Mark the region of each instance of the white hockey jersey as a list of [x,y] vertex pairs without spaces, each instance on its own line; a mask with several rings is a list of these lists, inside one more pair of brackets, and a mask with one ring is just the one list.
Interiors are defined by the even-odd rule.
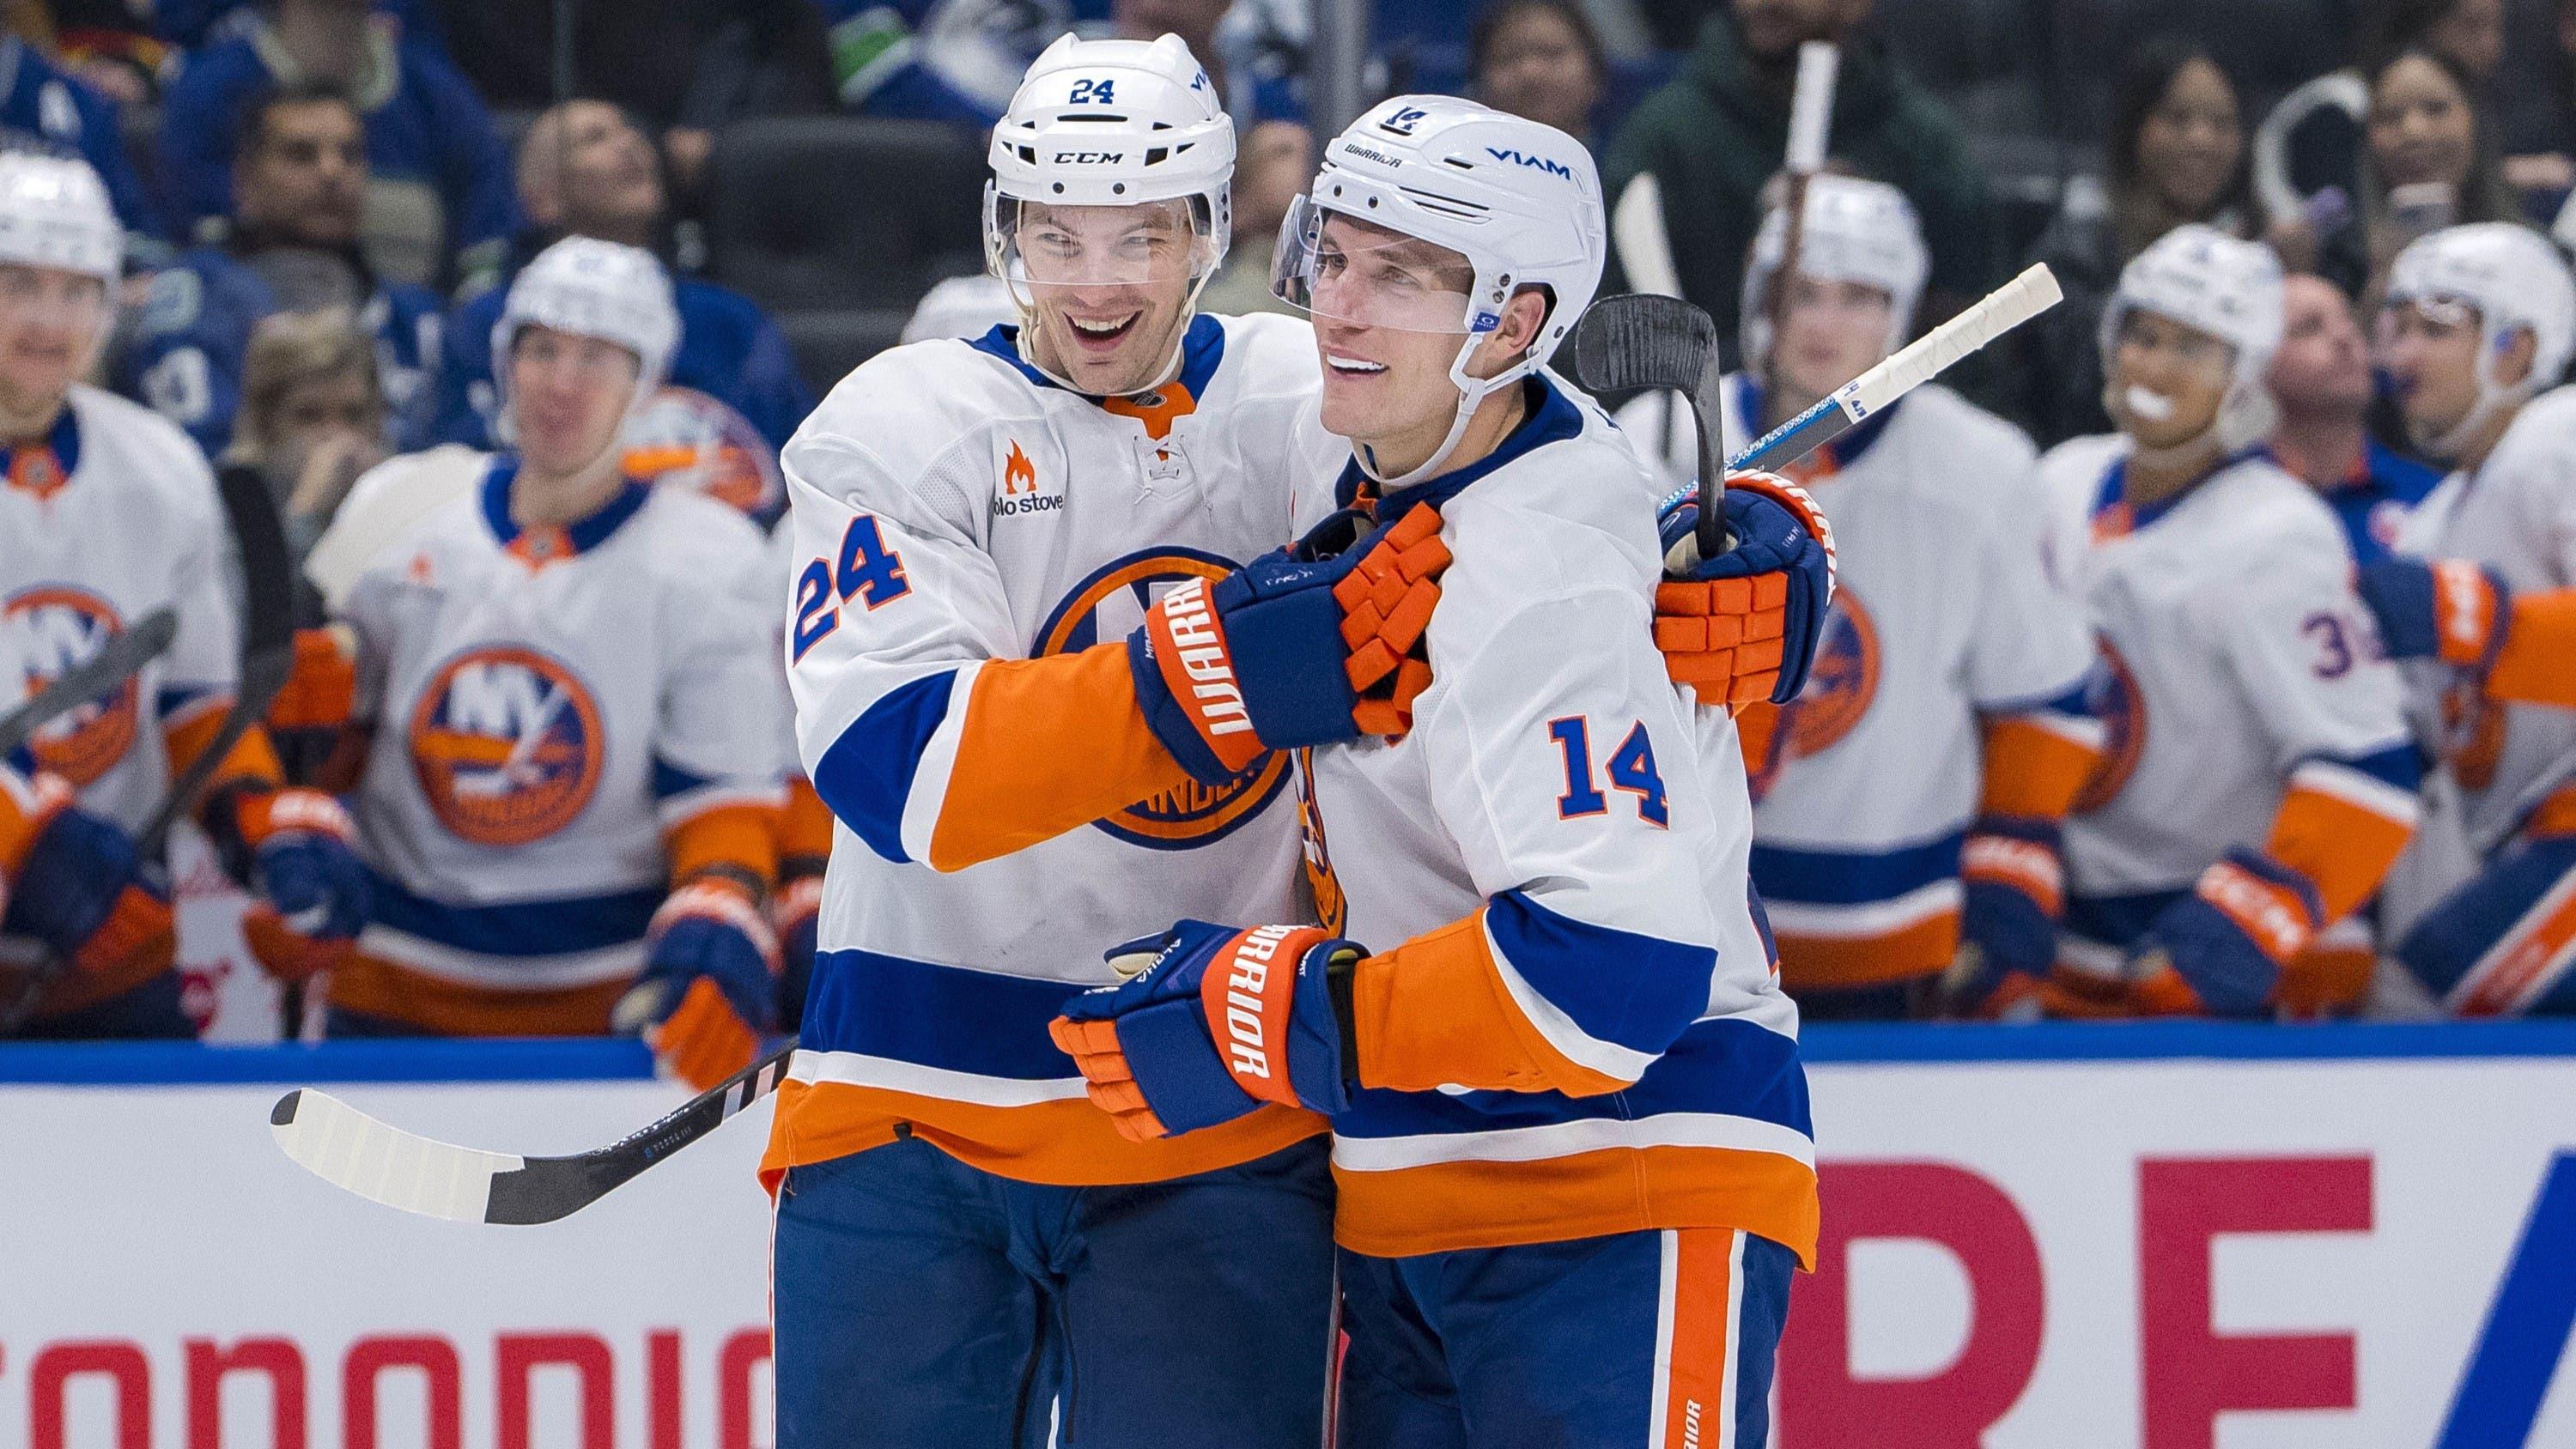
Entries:
[[[2089,632],[2047,579],[2034,448],[2018,429],[1931,383],[1819,450],[1796,474],[1832,522],[1840,567],[1832,613],[1804,691],[1780,713],[1770,782],[1756,811],[1752,873],[1778,937],[1784,975],[1793,988],[1865,986],[1943,969],[1956,952],[1962,903],[1961,847],[1979,806],[1988,721],[2004,720],[2073,745],[2018,749],[1998,734],[2006,769],[2058,767],[2070,788],[2100,743],[2101,726],[2084,713],[2083,688],[2094,658]],[[1761,420],[1760,389],[1738,373],[1726,382],[1736,432],[1751,437]]]
[[1021,1180],[1085,1184],[1158,1180],[1258,1157],[1323,1128],[1320,1118],[1275,1107],[1180,1140],[1130,1144],[1085,1098],[1082,1077],[1046,1031],[1068,995],[1112,980],[1102,951],[1186,917],[1249,923],[1306,920],[1286,758],[1266,755],[1221,787],[1192,783],[1153,739],[1135,703],[1124,641],[1161,590],[1187,577],[1215,577],[1290,540],[1294,483],[1328,479],[1347,450],[1316,421],[1319,369],[1311,331],[1297,319],[1199,317],[1189,326],[1177,379],[1143,398],[1092,399],[1055,385],[1019,358],[1015,329],[901,346],[864,364],[836,388],[783,451],[799,565],[787,646],[803,763],[837,819],[802,1038],[777,1114],[767,1172],[865,1149],[905,1128],[970,1163]]
[[2414,755],[2405,735],[2398,679],[2352,586],[2349,549],[2336,518],[2311,490],[2258,452],[2235,456],[2181,495],[2141,509],[2124,497],[2128,440],[2111,434],[2070,440],[2039,463],[2050,516],[2050,550],[2061,580],[2084,604],[2101,645],[2107,753],[2064,830],[2068,892],[2063,962],[2098,975],[2116,974],[2124,950],[2230,846],[2259,850],[2289,835],[2303,842],[2299,867],[2330,901],[2342,893],[2333,856],[2368,863],[2364,896],[2417,818]]
[[[1679,1226],[1729,1226],[1765,1235],[1811,1257],[1816,1227],[1812,1144],[1794,1006],[1780,989],[1745,875],[1752,820],[1732,725],[1721,710],[1693,710],[1670,684],[1651,641],[1652,593],[1662,574],[1651,481],[1600,411],[1545,374],[1531,383],[1534,411],[1491,457],[1380,501],[1385,519],[1433,501],[1454,559],[1426,637],[1435,676],[1406,736],[1304,752],[1310,863],[1328,927],[1375,948],[1353,982],[1360,1093],[1334,1122],[1339,1242],[1384,1257]],[[1355,465],[1342,476],[1343,501],[1367,496]]]
[[356,964],[333,975],[334,1006],[441,1031],[603,1031],[609,1005],[643,963],[645,927],[671,885],[673,833],[723,811],[771,810],[779,803],[786,700],[774,661],[775,614],[753,600],[779,597],[762,539],[736,511],[703,495],[630,481],[598,513],[563,528],[522,529],[509,514],[516,457],[444,451],[395,459],[362,478],[342,518],[363,517],[376,491],[435,486],[424,469],[471,468],[473,487],[384,545],[351,590],[341,611],[360,637],[359,717],[376,735],[353,805],[375,898]]
[[[2576,587],[2576,386],[2547,393],[2525,406],[2476,473],[2457,472],[2445,479],[2400,528],[2394,550],[2423,557],[2471,559],[2493,567],[2516,594]],[[2439,752],[2459,788],[2464,828],[2472,842],[2499,842],[2541,801],[2562,788],[2576,787],[2576,710],[2490,699],[2462,671],[2431,661],[2406,663],[2412,717],[2421,739]]]
[[0,681],[0,713],[90,656],[110,637],[158,606],[173,607],[179,628],[172,647],[113,694],[51,722],[30,741],[34,762],[75,786],[84,808],[135,829],[149,816],[171,780],[169,741],[210,736],[230,703],[237,681],[240,638],[224,572],[228,536],[210,470],[193,441],[159,415],[113,394],[76,384],[45,448],[0,449],[0,627],[9,637],[0,657],[15,657],[23,666]]

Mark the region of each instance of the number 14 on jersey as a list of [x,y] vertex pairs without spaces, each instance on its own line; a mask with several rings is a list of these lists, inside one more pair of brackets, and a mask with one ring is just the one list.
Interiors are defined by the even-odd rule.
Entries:
[[[1595,776],[1589,717],[1584,716],[1567,716],[1550,721],[1546,729],[1561,755],[1565,788],[1557,803],[1561,820],[1606,814],[1609,803]],[[1634,796],[1635,812],[1646,822],[1662,829],[1670,824],[1666,788],[1658,770],[1648,732],[1642,721],[1635,722],[1606,762],[1608,788]]]

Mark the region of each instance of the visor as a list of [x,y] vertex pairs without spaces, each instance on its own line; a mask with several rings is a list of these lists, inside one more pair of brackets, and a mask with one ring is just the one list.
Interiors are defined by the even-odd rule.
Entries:
[[1143,286],[1195,279],[1214,269],[1215,253],[1203,204],[1196,198],[1115,206],[1056,207],[1005,196],[989,186],[985,198],[987,244],[995,270],[1024,307],[1032,290],[1047,287]]
[[1430,242],[1351,225],[1331,225],[1342,216],[1301,195],[1290,206],[1273,259],[1272,292],[1278,299],[1314,317],[1363,326],[1466,337],[1492,331],[1500,324],[1496,312],[1474,308],[1467,288],[1474,286],[1473,268],[1466,260]]

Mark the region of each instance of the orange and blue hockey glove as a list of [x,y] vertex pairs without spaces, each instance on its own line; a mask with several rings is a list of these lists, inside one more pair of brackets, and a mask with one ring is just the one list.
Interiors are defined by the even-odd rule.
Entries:
[[1830,525],[1804,489],[1774,474],[1747,472],[1728,475],[1723,507],[1733,546],[1712,560],[1700,558],[1697,540],[1698,509],[1694,492],[1686,492],[1665,504],[1658,525],[1666,552],[1664,581],[1657,589],[1655,636],[1671,679],[1698,689],[1704,703],[1739,706],[1765,700],[1786,704],[1801,692],[1821,640],[1835,584],[1836,559]]
[[2392,658],[2437,658],[2445,663],[2481,670],[2492,664],[2504,645],[2511,608],[2511,592],[2496,571],[2467,560],[2428,561],[2395,555],[2358,570],[2355,589],[2377,620],[2384,645]]
[[1121,1135],[1138,1142],[1218,1125],[1270,1103],[1333,1113],[1348,1107],[1353,1046],[1347,1039],[1349,969],[1366,951],[1314,927],[1269,926],[1245,929],[1183,919],[1162,935],[1126,943],[1108,953],[1113,965],[1154,953],[1142,971],[1120,984],[1075,995],[1049,1029],[1053,1040],[1077,1062],[1091,1100],[1114,1118]]
[[257,898],[243,920],[244,939],[264,968],[281,980],[295,981],[345,962],[372,909],[368,876],[354,849],[355,828],[347,813],[333,797],[318,790],[244,785],[231,791],[229,815],[237,842],[250,856],[248,880]]
[[293,640],[293,660],[288,679],[271,702],[265,722],[270,736],[295,778],[307,778],[330,754],[354,718],[357,682],[356,637],[346,625],[296,630]]
[[2142,1014],[2250,1017],[2263,1014],[2269,1007],[2283,967],[2306,947],[2325,923],[2317,887],[2304,875],[2257,851],[2238,847],[2204,871],[2193,892],[2162,909],[2133,956],[2130,971],[2132,1003]]
[[1963,902],[1960,951],[1942,984],[1944,1014],[1971,1016],[2013,1016],[2047,976],[2054,958],[2062,895],[2059,828],[2053,821],[1989,813],[1973,822],[1962,849]]
[[729,880],[709,878],[692,881],[672,893],[648,926],[646,967],[612,1012],[614,1029],[644,1038],[664,1072],[703,1092],[751,1064],[761,1035],[774,1027],[779,951],[768,917],[743,886]]
[[1409,731],[1412,704],[1432,678],[1422,639],[1439,597],[1438,577],[1450,561],[1434,508],[1421,504],[1396,523],[1357,535],[1366,515],[1337,513],[1294,547],[1267,554],[1220,580],[1188,579],[1158,599],[1129,641],[1131,669],[1139,705],[1158,738],[1193,778],[1219,785],[1247,768],[1265,752]]
[[37,939],[80,974],[136,982],[166,970],[175,956],[174,917],[167,895],[145,872],[129,835],[116,824],[74,807],[71,788],[57,777],[40,773],[30,780],[0,764],[0,931]]

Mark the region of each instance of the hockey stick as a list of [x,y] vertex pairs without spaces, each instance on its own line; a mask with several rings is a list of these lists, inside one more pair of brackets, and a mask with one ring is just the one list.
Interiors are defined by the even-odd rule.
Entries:
[[451,1221],[522,1225],[555,1221],[584,1208],[777,1089],[797,1042],[791,1038],[773,1047],[742,1072],[612,1145],[573,1156],[529,1158],[438,1142],[389,1126],[318,1090],[307,1087],[286,1093],[271,1111],[272,1136],[286,1156],[336,1187],[392,1208]]
[[294,568],[277,506],[261,473],[247,466],[228,466],[218,471],[216,487],[238,547],[245,588],[245,615],[239,676],[234,701],[216,734],[179,775],[136,837],[138,854],[149,861],[163,858],[170,829],[239,740],[264,719],[270,704],[291,675],[294,659]]
[[1578,321],[1572,337],[1577,378],[1596,393],[1656,389],[1682,393],[1694,417],[1699,514],[1697,528],[1701,557],[1714,558],[1727,547],[1720,509],[1714,505],[1724,479],[1716,421],[1723,411],[1722,367],[1714,322],[1705,310],[1676,296],[1636,293],[1596,300]]
[[176,615],[168,605],[151,610],[130,626],[110,637],[89,659],[57,676],[40,691],[0,719],[0,758],[9,755],[55,718],[114,691],[169,648],[175,638]]

